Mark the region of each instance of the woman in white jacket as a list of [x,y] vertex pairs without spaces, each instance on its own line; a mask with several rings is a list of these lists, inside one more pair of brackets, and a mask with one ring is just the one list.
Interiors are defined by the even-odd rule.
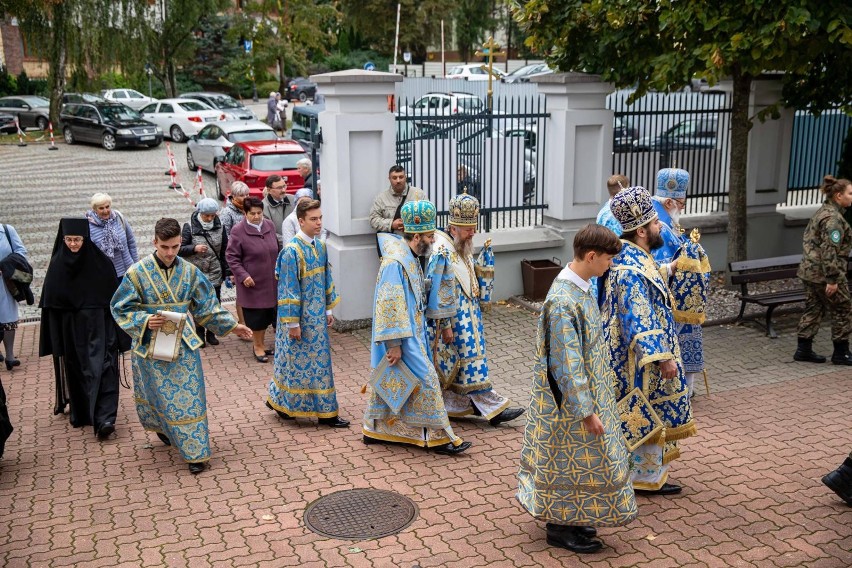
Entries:
[[[292,212],[283,220],[281,233],[282,239],[282,245],[286,245],[298,232],[300,228],[296,215],[296,207],[301,199],[313,199],[311,188],[303,187],[296,192],[294,197],[295,201]],[[327,231],[323,228],[318,240],[325,242],[327,236]]]

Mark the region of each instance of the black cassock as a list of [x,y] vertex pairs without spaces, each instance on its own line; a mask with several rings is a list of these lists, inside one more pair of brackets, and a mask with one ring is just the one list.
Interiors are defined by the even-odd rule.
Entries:
[[[54,414],[62,413],[66,405],[70,404],[70,423],[75,427],[93,425],[96,433],[102,424],[108,422],[115,424],[117,414],[119,390],[119,332],[109,310],[109,302],[117,286],[112,263],[90,239],[87,220],[65,218],[61,220],[51,260],[45,279],[40,305],[42,309],[39,356],[53,355],[56,384],[56,398]],[[64,236],[84,236],[83,247],[76,253],[72,253],[64,243]]]

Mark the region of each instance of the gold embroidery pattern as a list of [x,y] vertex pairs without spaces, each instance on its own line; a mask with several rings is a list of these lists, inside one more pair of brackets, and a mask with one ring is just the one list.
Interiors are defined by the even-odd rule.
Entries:
[[399,284],[395,284],[388,282],[380,286],[376,297],[375,320],[375,326],[379,337],[382,331],[403,327],[407,327],[407,310],[405,302],[403,286]]

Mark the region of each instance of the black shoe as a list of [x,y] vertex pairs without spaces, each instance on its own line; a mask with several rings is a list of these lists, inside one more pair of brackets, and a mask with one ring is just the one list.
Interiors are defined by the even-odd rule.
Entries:
[[156,433],[157,437],[167,446],[171,446],[172,445],[171,441],[168,436],[162,433]]
[[843,464],[837,470],[833,471],[822,478],[822,482],[849,505],[852,506],[852,457],[847,457]]
[[265,404],[267,408],[276,412],[280,418],[287,420],[291,420],[295,418],[291,416],[285,412],[277,409],[272,406],[269,401],[266,401]]
[[564,548],[577,553],[593,553],[599,551],[603,546],[602,541],[587,537],[576,527],[560,525],[556,525],[548,523],[546,540],[549,545]]
[[575,528],[577,532],[584,536],[588,538],[593,538],[597,536],[597,531],[595,527],[587,526],[577,526],[573,528]]
[[15,358],[7,358],[5,361],[5,365],[8,371],[12,371],[13,367],[17,367],[21,364],[20,360],[19,360]]
[[831,362],[835,365],[852,366],[852,353],[849,352],[849,343],[848,339],[843,341],[834,341],[834,351],[831,358]]
[[274,350],[272,349],[267,349],[263,352],[265,352],[265,355],[271,356],[274,355]]
[[406,445],[405,443],[392,441],[375,438],[370,437],[364,434],[362,440],[365,445],[381,444],[388,445]]
[[208,344],[214,346],[216,346],[220,344],[220,342],[213,332],[207,330],[205,336],[207,345]]
[[98,428],[97,435],[100,440],[104,440],[108,438],[115,431],[115,427],[113,423],[109,422],[105,422]]
[[522,408],[507,408],[500,413],[489,420],[490,425],[497,426],[502,423],[510,421],[515,419],[522,415],[526,411]]
[[636,489],[635,492],[638,495],[671,495],[678,494],[682,492],[682,487],[678,485],[667,483],[666,482],[663,486],[656,490],[648,490]]
[[265,354],[260,356],[256,354],[255,355],[253,351],[253,354],[257,362],[263,363],[267,363],[268,362],[268,358]]
[[326,418],[321,418],[318,420],[319,424],[327,426],[334,428],[347,428],[350,426],[350,422],[337,416],[336,417]]
[[435,453],[443,455],[454,455],[459,454],[463,452],[472,446],[472,442],[463,442],[459,445],[455,446],[451,443],[449,443],[431,448]]
[[194,475],[198,474],[204,470],[206,466],[206,462],[197,462],[195,463],[189,463],[188,466],[189,471]]
[[826,357],[819,355],[813,351],[812,344],[814,339],[810,338],[803,338],[799,337],[797,349],[793,357],[795,361],[817,363],[823,363],[826,361]]

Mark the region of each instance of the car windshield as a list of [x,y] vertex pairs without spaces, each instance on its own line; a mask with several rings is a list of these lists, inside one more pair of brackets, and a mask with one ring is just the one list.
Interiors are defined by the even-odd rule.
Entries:
[[251,130],[245,131],[235,132],[228,135],[229,139],[234,142],[241,142],[265,140],[273,140],[277,139],[277,134],[272,130]]
[[452,75],[457,74],[461,74],[464,72],[464,68],[459,66],[456,66],[451,69],[448,74]]
[[142,117],[138,112],[124,105],[112,105],[108,106],[103,106],[99,107],[99,111],[107,120],[116,121],[138,120]]
[[251,156],[250,164],[250,168],[254,170],[267,172],[271,171],[292,170],[296,170],[296,165],[299,160],[307,157],[306,153],[278,153],[274,154],[256,154]]
[[32,107],[49,107],[49,100],[38,97],[28,97],[23,100]]
[[181,102],[177,103],[179,107],[186,111],[195,111],[210,110],[206,106],[199,102],[191,101]]
[[213,105],[217,108],[222,109],[235,109],[242,108],[242,105],[237,101],[231,97],[226,95],[210,96],[209,99]]

